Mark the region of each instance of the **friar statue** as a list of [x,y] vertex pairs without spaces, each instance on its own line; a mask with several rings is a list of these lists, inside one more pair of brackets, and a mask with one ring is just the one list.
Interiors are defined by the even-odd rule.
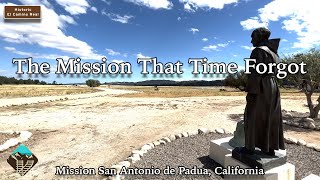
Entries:
[[[258,74],[252,67],[251,74],[247,74],[248,79],[245,90],[247,92],[246,101],[247,102],[244,114],[245,149],[244,147],[243,149],[246,153],[253,154],[256,146],[264,153],[271,156],[275,155],[275,150],[285,149],[284,142],[282,117],[280,99],[280,92],[276,80],[275,74],[278,70],[273,69],[274,74],[268,74],[268,70],[265,74]],[[262,27],[254,30],[251,36],[251,42],[254,48],[249,59],[256,59],[256,64],[261,63],[265,64],[278,62],[279,58],[277,52],[279,45],[280,39],[269,39],[271,32],[266,28]]]

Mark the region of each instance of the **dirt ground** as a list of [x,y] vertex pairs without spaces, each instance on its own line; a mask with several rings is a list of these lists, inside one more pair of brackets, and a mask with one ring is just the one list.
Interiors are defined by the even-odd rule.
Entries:
[[[1,154],[0,169],[0,177],[6,179],[62,179],[67,177],[55,176],[55,166],[86,167],[96,168],[102,165],[108,167],[128,157],[133,149],[137,149],[143,145],[168,135],[193,130],[202,127],[206,127],[210,129],[223,128],[232,133],[236,126],[236,121],[230,119],[229,115],[243,113],[245,106],[245,96],[190,97],[186,98],[135,98],[113,97],[119,90],[112,90],[111,96],[95,97],[83,99],[46,102],[30,105],[26,105],[0,108],[0,131],[7,130],[26,130],[32,132],[33,136],[26,144],[39,160],[35,167],[22,177],[18,174],[7,164],[6,159],[15,148],[9,149]],[[288,111],[292,110],[302,112],[309,112],[304,105],[306,99],[302,97],[297,98],[283,97],[282,102],[282,108]],[[296,135],[309,142],[312,138],[308,139],[308,133],[297,133],[288,130],[285,134]],[[73,175],[72,179],[77,177]]]

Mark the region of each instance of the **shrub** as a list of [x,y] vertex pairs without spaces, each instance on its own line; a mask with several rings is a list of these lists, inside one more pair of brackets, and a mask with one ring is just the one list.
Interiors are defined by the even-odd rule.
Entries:
[[100,81],[96,80],[90,79],[86,81],[86,85],[90,87],[97,87],[101,85]]

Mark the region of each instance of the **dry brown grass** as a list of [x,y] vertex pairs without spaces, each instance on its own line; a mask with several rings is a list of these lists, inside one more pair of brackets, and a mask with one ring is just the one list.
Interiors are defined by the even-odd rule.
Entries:
[[244,93],[230,88],[226,90],[228,91],[219,91],[224,87],[218,88],[220,87],[201,87],[181,86],[163,87],[159,87],[158,86],[159,90],[155,90],[153,86],[114,86],[111,88],[118,89],[131,90],[140,91],[141,93],[128,94],[118,95],[121,97],[142,97],[140,98],[149,97],[158,97],[165,98],[186,97],[198,97],[215,96],[224,95],[235,96],[239,96],[244,95]]
[[99,91],[99,90],[91,88],[84,86],[76,86],[56,85],[1,85],[0,88],[0,98],[11,98],[24,97],[45,96],[63,95],[76,94],[88,93],[95,92]]
[[9,113],[15,112],[13,113],[17,115],[26,112],[33,112],[46,108],[52,107],[54,105],[53,102],[44,102],[46,103],[41,103],[22,105],[16,105],[5,107],[1,107],[0,109],[0,113],[6,113],[11,112]]
[[[196,97],[217,96],[245,96],[246,94],[247,93],[236,89],[228,87],[203,87],[181,86],[176,86],[168,87],[170,86],[159,87],[158,86],[159,90],[155,90],[153,86],[112,86],[111,88],[117,89],[130,90],[140,91],[142,93],[127,94],[119,95],[119,97],[138,97],[142,98],[151,97],[172,98],[181,97]],[[281,95],[284,96],[300,96],[305,97],[304,93],[297,91],[299,90],[293,89],[281,89]],[[225,91],[221,91],[220,89],[225,89]]]

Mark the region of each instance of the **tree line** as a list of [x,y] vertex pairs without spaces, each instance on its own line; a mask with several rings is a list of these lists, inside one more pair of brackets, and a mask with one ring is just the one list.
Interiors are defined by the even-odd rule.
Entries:
[[45,85],[48,84],[44,81],[29,79],[17,79],[13,77],[10,77],[0,76],[0,85],[7,84],[32,84]]

